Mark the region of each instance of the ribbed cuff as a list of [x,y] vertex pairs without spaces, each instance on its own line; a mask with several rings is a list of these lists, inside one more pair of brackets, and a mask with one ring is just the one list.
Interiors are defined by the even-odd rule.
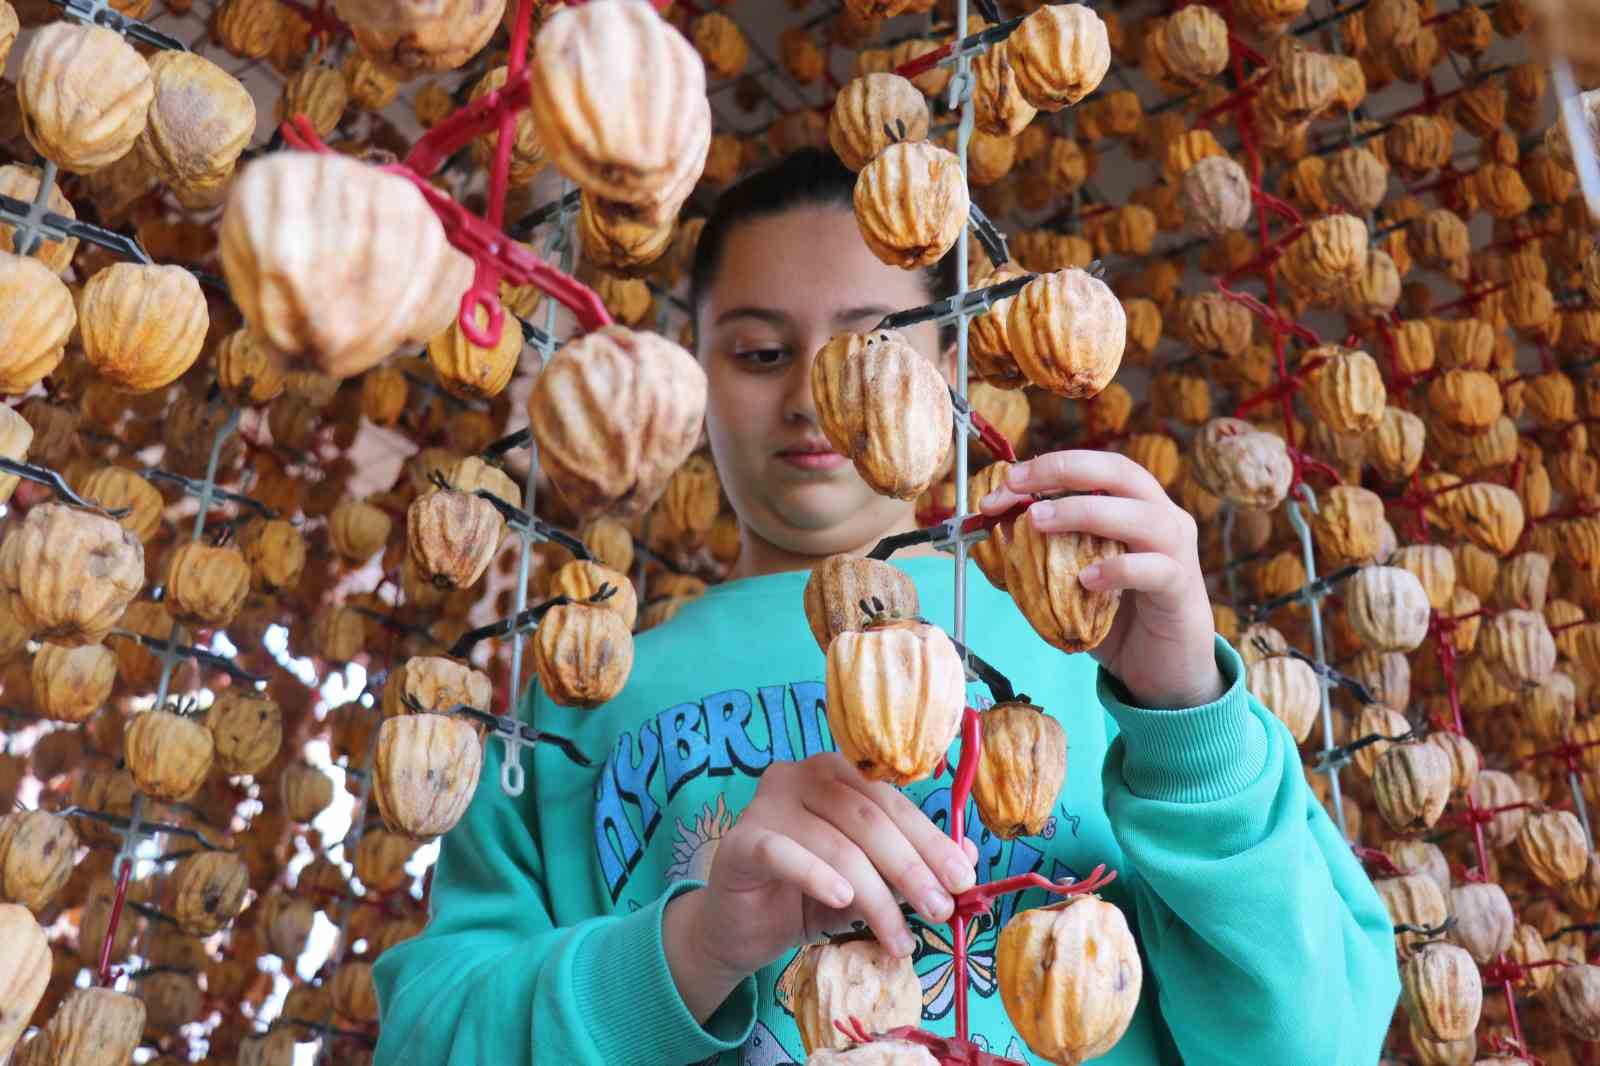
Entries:
[[738,1048],[748,1039],[756,1020],[758,995],[754,976],[745,979],[702,1027],[688,1010],[671,974],[662,943],[662,920],[666,904],[682,893],[701,887],[701,882],[677,881],[647,907],[612,922],[600,923],[578,953],[571,982],[579,1016],[596,1019],[626,1019],[626,1023],[593,1027],[589,1033],[602,1061],[608,1064],[635,1063],[694,1062]]
[[1156,710],[1134,707],[1123,700],[1124,688],[1103,668],[1099,671],[1097,688],[1100,700],[1117,723],[1126,750],[1121,769],[1128,789],[1140,797],[1170,802],[1195,803],[1210,802],[1236,793],[1258,777],[1265,763],[1268,741],[1264,724],[1250,709],[1243,662],[1231,646],[1218,635],[1215,639],[1216,662],[1227,686],[1224,695],[1212,703],[1190,709]]

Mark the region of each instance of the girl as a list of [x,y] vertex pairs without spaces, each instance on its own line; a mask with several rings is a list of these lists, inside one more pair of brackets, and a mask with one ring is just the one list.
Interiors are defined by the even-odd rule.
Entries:
[[[1068,782],[1042,835],[1001,841],[969,810],[964,848],[944,836],[950,774],[902,790],[865,780],[833,750],[824,712],[823,661],[801,609],[809,567],[832,553],[866,553],[881,537],[915,527],[912,504],[875,495],[819,431],[809,383],[813,354],[830,338],[950,291],[945,273],[911,273],[881,264],[862,242],[850,207],[854,175],[827,154],[807,150],[732,188],[718,202],[698,244],[690,289],[698,352],[709,379],[707,430],[723,486],[740,522],[741,552],[732,577],[637,639],[632,677],[616,699],[593,712],[558,707],[531,690],[521,717],[574,739],[598,767],[581,770],[548,748],[534,748],[528,790],[516,799],[500,792],[498,745],[491,745],[473,806],[441,847],[427,932],[385,953],[374,968],[383,1014],[378,1064],[774,1064],[805,1060],[792,1012],[795,949],[821,932],[864,921],[891,951],[912,958],[923,988],[923,1026],[953,1031],[952,897],[974,884],[1034,870],[1053,880],[1107,864],[1121,874],[1104,895],[1124,910],[1145,955],[1143,995],[1130,1027],[1103,1063],[1374,1063],[1398,993],[1390,919],[1372,886],[1306,785],[1292,737],[1245,689],[1241,659],[1214,631],[1191,519],[1140,466],[1117,454],[1067,450],[1020,464],[982,509],[1003,512],[1028,493],[1086,493],[1031,506],[1025,518],[1043,531],[1080,530],[1122,541],[1128,552],[1084,572],[1086,587],[1124,592],[1110,636],[1092,654],[1064,655],[1038,638],[1011,602],[973,567],[968,580],[968,643],[1063,723],[1071,748]],[[1017,1038],[996,992],[993,957],[998,930],[1019,909],[1049,902],[1033,891],[1000,899],[969,927],[972,1039],[1020,1062],[1038,1062]],[[893,557],[916,582],[924,616],[946,625],[952,616],[953,568],[948,556],[927,552]],[[954,360],[931,324],[906,330],[906,339],[949,371]]]

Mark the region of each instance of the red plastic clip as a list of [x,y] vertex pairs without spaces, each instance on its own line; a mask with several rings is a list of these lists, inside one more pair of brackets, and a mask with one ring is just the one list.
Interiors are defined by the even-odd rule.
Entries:
[[851,1016],[848,1023],[836,1020],[834,1026],[849,1039],[858,1044],[867,1044],[883,1040],[900,1040],[916,1044],[925,1048],[944,1066],[1027,1066],[1015,1060],[995,1055],[979,1048],[963,1037],[943,1037],[909,1026],[897,1027],[881,1034],[871,1034],[857,1016]]
[[109,987],[115,979],[109,961],[124,910],[134,863],[128,858],[122,858],[107,926],[102,938],[95,975],[96,983],[102,987]]
[[1378,849],[1365,847],[1360,845],[1351,845],[1351,850],[1360,861],[1372,865],[1381,873],[1388,876],[1403,876],[1408,872],[1399,868],[1386,853]]
[[[451,244],[474,262],[474,282],[462,296],[459,320],[464,336],[473,343],[486,348],[497,343],[504,315],[498,299],[498,285],[503,279],[518,285],[533,284],[572,311],[584,331],[612,325],[612,319],[598,295],[574,278],[547,264],[486,220],[475,215],[417,173],[406,163],[381,168],[413,183],[438,218]],[[322,152],[328,151],[303,115],[296,115],[281,126],[285,141],[299,150]],[[472,311],[481,307],[488,317],[488,328],[481,327]]]

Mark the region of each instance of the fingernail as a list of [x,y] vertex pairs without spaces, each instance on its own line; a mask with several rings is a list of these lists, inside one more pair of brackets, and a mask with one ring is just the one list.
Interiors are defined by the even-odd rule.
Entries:
[[935,887],[930,886],[921,895],[921,905],[918,909],[932,921],[943,921],[954,909],[954,901],[949,895]]
[[965,861],[964,854],[960,860],[950,862],[945,865],[944,872],[945,883],[953,892],[958,893],[966,891],[975,885],[976,881],[975,871],[972,865]]
[[980,509],[984,509],[990,507],[998,501],[1000,495],[998,491],[992,491],[983,497],[979,504]]
[[894,935],[891,948],[898,956],[909,957],[915,952],[915,939],[908,929],[903,928]]
[[1041,501],[1032,505],[1029,509],[1029,513],[1035,522],[1049,521],[1055,517],[1056,508],[1054,503],[1050,501]]
[[1083,569],[1080,573],[1079,579],[1081,584],[1090,585],[1097,583],[1099,580],[1102,572],[1099,564],[1092,564]]
[[848,882],[840,879],[832,886],[829,903],[836,909],[843,909],[849,905],[853,897],[853,891]]
[[1013,488],[1018,488],[1025,483],[1029,472],[1029,465],[1025,463],[1014,464],[1007,472],[1006,479],[1007,485]]

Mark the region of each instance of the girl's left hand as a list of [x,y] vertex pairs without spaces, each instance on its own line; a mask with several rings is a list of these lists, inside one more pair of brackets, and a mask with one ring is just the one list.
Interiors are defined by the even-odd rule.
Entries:
[[1212,702],[1226,690],[1214,654],[1214,621],[1198,557],[1196,521],[1172,500],[1151,473],[1124,455],[1105,451],[1067,450],[1046,454],[1011,467],[1004,485],[980,501],[985,514],[1004,513],[1029,495],[1065,492],[1093,493],[1034,503],[1019,521],[1031,521],[1040,532],[1082,532],[1121,542],[1127,551],[1086,568],[1078,579],[1090,591],[1123,591],[1120,607],[1106,639],[1090,653],[1127,688],[1134,704],[1148,708],[1189,708]]

